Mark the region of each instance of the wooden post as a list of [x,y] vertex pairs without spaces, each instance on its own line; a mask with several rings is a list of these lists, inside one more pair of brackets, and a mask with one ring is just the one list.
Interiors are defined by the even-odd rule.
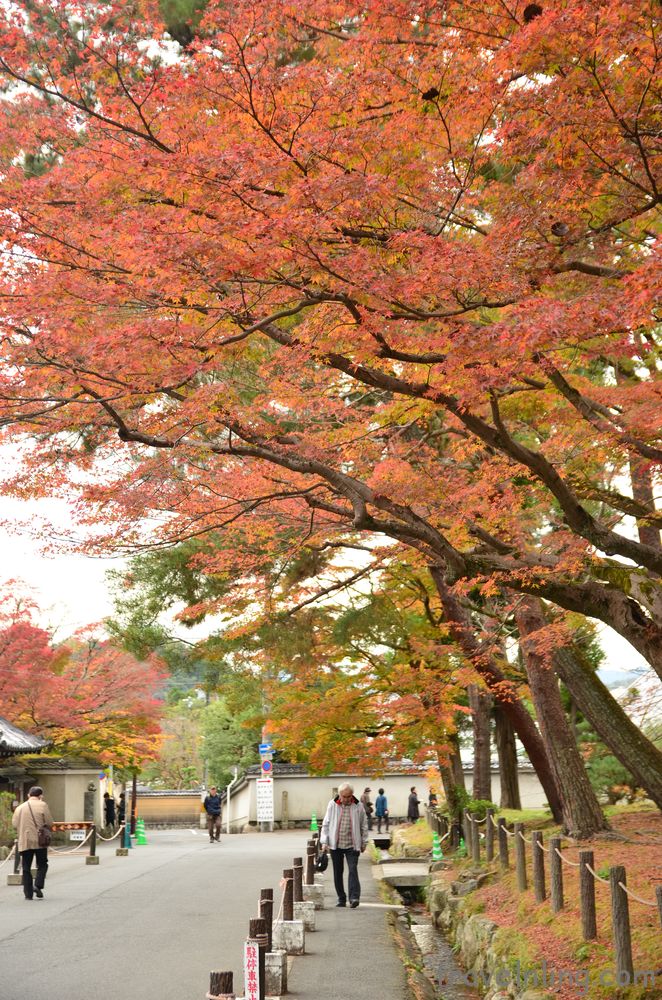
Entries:
[[314,842],[308,840],[307,847],[305,875],[305,885],[314,885],[314,871],[316,856],[316,847]]
[[486,841],[485,845],[486,849],[486,860],[488,864],[492,862],[494,858],[494,827],[493,823],[494,809],[488,807],[486,817]]
[[283,878],[285,882],[283,904],[283,921],[291,921],[294,919],[293,906],[293,869],[283,870]]
[[450,847],[455,851],[459,847],[461,831],[461,827],[457,820],[453,819],[451,822],[451,826]]
[[612,928],[616,961],[617,984],[622,987],[630,985],[634,982],[634,975],[629,914],[629,906],[627,894],[619,884],[626,885],[626,874],[624,866],[612,866],[609,873],[611,893],[612,915]]
[[260,891],[259,910],[259,916],[266,921],[268,943],[267,948],[268,952],[272,951],[273,919],[273,888],[265,888]]
[[293,902],[303,902],[303,860],[301,857],[293,858]]
[[508,848],[508,835],[506,831],[506,818],[500,817],[498,821],[498,831],[499,853],[500,864],[503,869],[509,869]]
[[448,832],[449,828],[449,824],[447,818],[443,814],[440,818],[440,835],[445,837]]
[[550,858],[550,880],[551,904],[553,912],[558,912],[563,909],[564,904],[563,889],[563,883],[562,860],[556,852],[561,850],[561,837],[552,837],[549,842]]
[[234,998],[233,985],[233,971],[210,971],[210,979],[209,996],[229,998]]
[[21,861],[20,855],[18,849],[18,840],[14,840],[14,847],[13,870],[14,874],[18,874],[20,869]]
[[543,836],[542,831],[534,831],[532,834],[532,879],[534,888],[535,898],[537,902],[543,902],[546,898],[545,879],[544,856],[542,848]]
[[92,830],[90,840],[89,857],[96,857],[96,838],[97,834],[96,825],[92,825]]
[[597,936],[596,914],[595,903],[595,881],[590,871],[586,867],[587,863],[594,869],[594,856],[591,850],[581,850],[579,854],[580,907],[581,911],[582,931],[584,940],[594,940]]
[[522,838],[523,826],[521,822],[514,823],[514,830],[515,836],[514,843],[515,861],[517,877],[517,883],[519,892],[524,892],[527,888],[527,878],[526,861],[525,844]]
[[661,927],[662,925],[662,885],[658,885],[656,888],[656,895]]
[[257,941],[259,950],[259,1000],[265,1000],[265,957],[268,945],[268,937],[266,925],[266,920],[259,918],[255,918],[249,920],[249,937]]
[[476,816],[471,816],[472,846],[472,862],[477,865],[480,864],[481,859],[480,854],[480,828]]

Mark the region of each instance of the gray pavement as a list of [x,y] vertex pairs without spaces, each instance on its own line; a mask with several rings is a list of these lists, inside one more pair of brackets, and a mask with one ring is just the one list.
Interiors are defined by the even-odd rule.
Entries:
[[[306,831],[224,836],[221,843],[210,845],[203,830],[148,831],[148,845],[133,848],[128,858],[116,858],[113,845],[101,845],[99,866],[87,866],[81,854],[51,856],[44,900],[25,901],[21,887],[5,885],[11,863],[0,869],[0,1000],[205,1000],[211,969],[233,969],[237,995],[243,995],[242,956],[249,918],[256,916],[260,888],[273,887],[278,907],[282,869],[291,867],[292,856],[305,855]],[[404,970],[393,945],[367,856],[361,858],[362,904],[358,909],[336,909],[330,868],[324,876],[327,909],[317,912],[317,931],[306,936],[307,955],[290,959],[290,994],[293,1000],[374,1000],[401,1000],[406,994]]]

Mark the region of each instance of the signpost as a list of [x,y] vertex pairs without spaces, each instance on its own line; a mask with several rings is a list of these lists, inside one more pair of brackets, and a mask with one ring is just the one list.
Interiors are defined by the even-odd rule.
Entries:
[[256,789],[257,821],[260,823],[273,823],[274,817],[273,790],[273,781],[271,777],[268,778],[260,778],[256,780]]
[[257,940],[248,938],[245,942],[244,953],[244,986],[245,1000],[259,1000],[260,993],[259,974],[259,949]]

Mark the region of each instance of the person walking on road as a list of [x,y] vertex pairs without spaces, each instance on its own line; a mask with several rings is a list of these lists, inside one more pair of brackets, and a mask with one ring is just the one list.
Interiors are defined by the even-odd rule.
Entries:
[[368,824],[368,831],[371,831],[373,824],[372,815],[374,807],[370,798],[371,787],[366,787],[359,801],[362,803],[366,813]]
[[375,803],[375,814],[377,821],[377,831],[379,835],[381,832],[382,821],[385,823],[385,831],[388,832],[389,828],[389,819],[387,798],[384,793],[384,788],[379,788]]
[[123,824],[125,822],[126,810],[126,800],[125,793],[121,791],[117,808],[117,818],[119,825]]
[[407,818],[411,823],[415,823],[420,817],[419,809],[420,801],[418,798],[415,786],[411,786],[410,793],[408,800],[408,805]]
[[[53,820],[47,804],[43,799],[43,789],[39,786],[34,786],[29,789],[27,800],[16,808],[12,817],[12,825],[17,831],[17,850],[21,858],[23,888],[25,899],[32,900],[34,895],[39,899],[43,898],[43,892],[48,865],[47,857],[48,847],[39,847],[39,830],[43,827],[52,828]],[[33,884],[32,869],[32,861],[36,858],[37,873]]]
[[217,792],[216,786],[211,786],[209,792],[205,798],[203,803],[207,816],[207,822],[210,842],[219,842],[220,838],[221,824],[221,799]]
[[[338,898],[337,907],[346,907],[348,895],[350,907],[355,908],[359,906],[361,889],[358,873],[358,862],[360,854],[365,851],[368,840],[368,820],[366,812],[362,804],[353,794],[353,787],[346,782],[339,787],[337,796],[329,801],[322,825],[320,840],[323,850],[330,851],[333,868],[334,884]],[[346,860],[348,871],[348,893],[344,890],[344,865]]]

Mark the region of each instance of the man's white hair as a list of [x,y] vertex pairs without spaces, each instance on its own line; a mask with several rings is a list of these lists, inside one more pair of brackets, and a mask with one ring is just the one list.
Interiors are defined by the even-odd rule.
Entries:
[[345,782],[341,784],[338,788],[338,794],[342,793],[343,791],[348,790],[353,793],[354,789],[350,783]]

